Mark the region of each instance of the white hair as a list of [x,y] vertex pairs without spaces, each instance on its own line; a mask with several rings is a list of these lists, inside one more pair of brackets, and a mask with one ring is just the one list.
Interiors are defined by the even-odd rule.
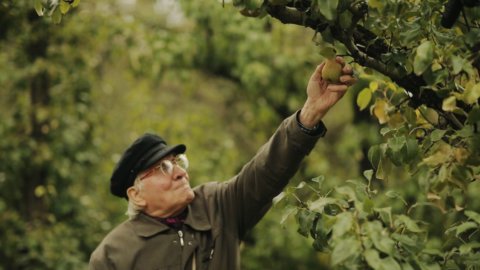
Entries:
[[[128,202],[127,210],[125,214],[131,219],[135,218],[143,209],[143,207],[136,204],[135,203],[134,201],[129,199]],[[133,188],[137,189],[137,191],[139,191],[143,188],[143,184],[141,180],[137,177],[134,182]]]

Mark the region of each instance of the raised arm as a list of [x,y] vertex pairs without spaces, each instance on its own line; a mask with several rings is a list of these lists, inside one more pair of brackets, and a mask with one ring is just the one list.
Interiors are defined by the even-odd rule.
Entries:
[[342,73],[337,84],[330,83],[323,79],[321,74],[325,64],[320,64],[313,73],[310,78],[307,89],[307,99],[301,110],[283,121],[279,127],[266,144],[262,146],[252,160],[244,166],[239,174],[224,184],[221,195],[222,207],[226,215],[232,218],[225,222],[236,222],[239,236],[241,237],[259,221],[270,207],[272,198],[279,194],[296,172],[302,160],[313,148],[318,140],[325,132],[325,128],[321,120],[332,106],[338,102],[344,95],[349,85],[353,84],[355,80],[352,76],[352,69],[344,64],[343,59],[337,57],[336,61],[342,66]]

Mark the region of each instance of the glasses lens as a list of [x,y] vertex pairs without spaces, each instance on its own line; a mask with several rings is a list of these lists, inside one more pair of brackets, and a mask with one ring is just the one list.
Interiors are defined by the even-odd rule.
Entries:
[[185,154],[180,154],[175,157],[175,163],[180,167],[185,170],[188,168],[189,164],[188,160]]
[[171,175],[173,171],[173,163],[169,160],[163,160],[160,164],[160,168],[161,170],[164,175]]

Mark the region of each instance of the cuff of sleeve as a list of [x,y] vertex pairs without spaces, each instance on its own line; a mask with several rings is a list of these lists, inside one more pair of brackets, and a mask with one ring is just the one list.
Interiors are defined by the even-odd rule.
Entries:
[[327,130],[323,122],[321,121],[316,125],[312,128],[308,128],[303,125],[302,124],[299,119],[299,117],[301,110],[298,110],[296,114],[296,120],[297,124],[302,131],[303,132],[308,135],[313,136],[324,137],[327,131]]

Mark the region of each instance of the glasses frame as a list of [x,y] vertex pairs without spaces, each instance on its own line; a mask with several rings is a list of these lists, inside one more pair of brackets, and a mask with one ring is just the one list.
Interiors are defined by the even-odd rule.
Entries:
[[184,154],[180,154],[173,156],[172,160],[167,158],[166,159],[162,159],[158,164],[153,167],[149,169],[140,177],[139,178],[140,181],[152,175],[158,171],[161,171],[163,175],[167,176],[171,176],[173,172],[174,167],[177,166],[184,170],[187,170],[189,165],[188,159],[186,155]]

